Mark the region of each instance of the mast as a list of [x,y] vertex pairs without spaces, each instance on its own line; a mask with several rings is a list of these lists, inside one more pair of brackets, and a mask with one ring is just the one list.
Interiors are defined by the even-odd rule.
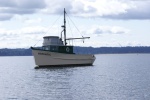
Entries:
[[65,17],[66,12],[64,7],[64,41],[65,45],[67,45],[66,38],[66,17],[65,19],[66,15]]
[[67,43],[66,40],[70,40],[79,39],[89,39],[91,37],[83,37],[82,35],[82,38],[66,38],[66,12],[64,7],[64,25],[62,27],[64,28],[62,32],[61,32],[61,39],[62,37],[62,33],[63,31],[64,33],[64,44],[66,47]]

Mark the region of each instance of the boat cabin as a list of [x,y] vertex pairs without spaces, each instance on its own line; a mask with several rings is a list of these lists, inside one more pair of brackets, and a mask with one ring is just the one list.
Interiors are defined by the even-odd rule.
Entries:
[[63,43],[62,39],[61,39],[57,36],[47,36],[43,37],[44,41],[43,42],[43,46],[54,45],[63,45]]
[[63,43],[62,39],[57,36],[47,36],[43,37],[44,41],[43,39],[43,44],[42,49],[48,51],[55,52],[64,53],[73,54],[73,46],[68,46],[67,44],[67,46],[63,44]]

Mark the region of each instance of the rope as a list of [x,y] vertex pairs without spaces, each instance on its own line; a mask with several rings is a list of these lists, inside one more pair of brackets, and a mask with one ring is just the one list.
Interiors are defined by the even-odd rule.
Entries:
[[[68,24],[73,38],[73,34],[72,31],[71,26],[68,19],[67,20]],[[72,41],[72,46],[73,44],[73,39]],[[69,40],[69,42],[70,42],[70,41]]]
[[[43,35],[47,34],[48,32],[59,19],[60,19],[61,15],[53,22],[53,23],[50,27]],[[40,40],[39,40],[35,43],[34,47],[38,44]]]
[[[67,13],[66,14],[67,16],[73,24],[82,37],[83,38],[83,35],[81,33],[77,27],[71,19]],[[89,52],[89,49],[87,47],[86,51]],[[83,43],[84,43],[84,39],[83,39]],[[78,53],[78,48],[77,51]]]
[[[72,46],[74,44],[76,45],[75,49],[77,54],[79,54],[79,52],[78,48],[79,48],[76,44],[76,42],[73,42],[73,39],[72,42]],[[71,31],[72,35],[72,37],[74,37],[72,31],[71,26],[68,19],[67,19],[69,27]],[[80,33],[79,29],[75,26],[75,23],[74,25],[79,32]],[[69,18],[68,14],[67,17]],[[83,37],[81,34],[80,35]],[[72,22],[73,24],[73,21]]]
[[73,24],[78,31],[82,37],[83,37],[81,33],[77,27],[68,15],[69,14],[66,14]]

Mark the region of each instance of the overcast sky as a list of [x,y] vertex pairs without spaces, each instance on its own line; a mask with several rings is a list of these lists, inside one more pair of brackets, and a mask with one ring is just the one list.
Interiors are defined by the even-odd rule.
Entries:
[[[27,48],[34,45],[38,46],[42,45],[43,39],[42,37],[47,36],[53,36],[58,35],[59,37],[62,30],[61,26],[63,23],[63,9],[66,8],[67,14],[70,17],[67,17],[67,37],[75,37],[90,36],[91,38],[84,41],[80,40],[74,41],[74,45],[85,46],[101,47],[106,46],[116,47],[127,46],[150,46],[150,0],[0,0],[0,48]],[[73,42],[67,42],[71,44]]]

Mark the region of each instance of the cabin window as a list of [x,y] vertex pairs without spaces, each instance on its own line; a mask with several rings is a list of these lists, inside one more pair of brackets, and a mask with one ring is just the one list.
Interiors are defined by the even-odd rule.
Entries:
[[45,50],[49,50],[54,52],[58,52],[58,46],[43,46],[42,49]]
[[56,46],[50,46],[50,50],[53,51],[58,51],[58,47]]
[[49,50],[49,48],[47,47],[45,47],[45,50]]
[[50,50],[49,47],[44,47],[41,49],[46,50]]

